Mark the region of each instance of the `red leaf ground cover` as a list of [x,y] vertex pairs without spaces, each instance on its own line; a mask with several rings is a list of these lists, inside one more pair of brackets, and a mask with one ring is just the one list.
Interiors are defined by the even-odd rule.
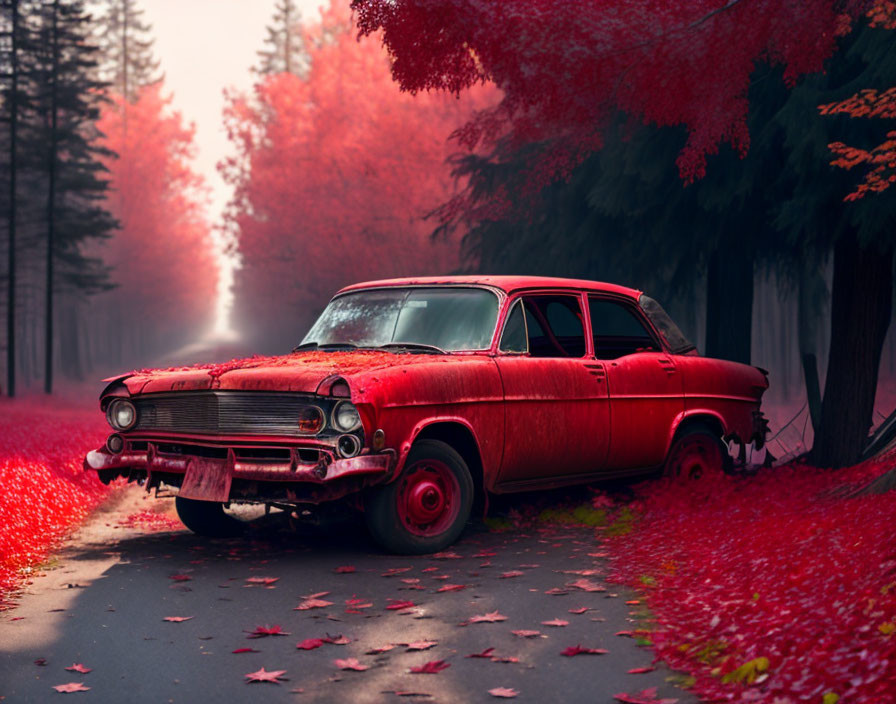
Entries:
[[50,549],[73,527],[83,520],[110,491],[95,476],[82,471],[82,461],[86,452],[102,444],[107,430],[101,414],[95,407],[75,408],[56,399],[26,399],[15,400],[0,399],[0,512],[4,524],[0,532],[0,610],[7,603],[12,590],[20,585],[25,575],[23,571],[35,566],[45,559]]
[[848,488],[861,485],[895,465],[896,456],[892,455],[835,472],[797,465],[768,470],[753,478],[713,477],[694,483],[647,482],[637,487],[637,500],[627,508],[636,516],[631,533],[607,538],[613,557],[613,580],[641,589],[654,624],[649,636],[659,657],[694,676],[696,693],[713,701],[837,702],[892,702],[896,683],[896,493],[846,498]]

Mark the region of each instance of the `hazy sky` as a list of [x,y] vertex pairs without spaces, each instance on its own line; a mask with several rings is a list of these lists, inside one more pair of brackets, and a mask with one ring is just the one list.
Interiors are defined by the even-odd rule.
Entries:
[[[228,199],[228,190],[218,176],[215,164],[228,153],[229,146],[222,126],[223,89],[231,86],[245,90],[252,85],[251,67],[257,64],[257,51],[262,48],[267,33],[265,28],[274,14],[275,0],[143,0],[139,4],[147,21],[152,24],[156,55],[165,74],[165,85],[173,100],[174,107],[182,113],[186,121],[195,123],[198,152],[196,167],[206,178],[213,191],[213,219]],[[321,0],[295,0],[304,19],[317,19]]]
[[[195,167],[205,178],[211,189],[212,202],[209,215],[213,223],[220,223],[220,215],[229,198],[229,189],[217,173],[216,164],[231,151],[222,125],[223,89],[232,87],[245,91],[251,87],[253,76],[250,70],[257,62],[257,51],[263,47],[267,27],[274,13],[276,0],[143,0],[138,4],[144,11],[144,19],[152,25],[156,55],[164,72],[167,92],[173,97],[173,107],[182,113],[185,122],[195,124],[195,141],[198,151]],[[219,337],[231,335],[229,316],[233,262],[222,255],[216,322],[212,334]],[[305,20],[317,20],[322,0],[294,0]]]

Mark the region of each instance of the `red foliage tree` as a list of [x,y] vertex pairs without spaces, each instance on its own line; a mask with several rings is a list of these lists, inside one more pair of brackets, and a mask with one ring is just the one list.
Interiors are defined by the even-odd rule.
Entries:
[[390,78],[389,58],[376,39],[356,41],[349,9],[336,0],[324,11],[321,22],[305,28],[303,42],[310,54],[310,69],[304,77],[284,72],[261,77],[251,96],[230,94],[224,120],[237,155],[221,164],[223,175],[236,189],[229,215],[239,243],[242,267],[236,274],[236,327],[265,339],[276,350],[297,342],[315,314],[335,289],[352,281],[413,274],[446,273],[458,264],[457,242],[430,240],[431,226],[423,217],[453,194],[454,183],[445,161],[451,150],[447,138],[454,127],[470,118],[474,110],[496,100],[494,87],[481,88],[459,100],[443,94],[410,95],[399,91]]
[[[868,150],[849,146],[841,142],[830,143],[829,147],[838,158],[830,163],[849,170],[862,164],[869,168],[856,190],[846,196],[846,200],[851,201],[862,198],[868,193],[881,193],[896,181],[896,130],[887,131],[884,142]],[[896,86],[885,90],[865,89],[842,101],[819,106],[820,113],[827,115],[844,113],[854,117],[896,120]],[[896,28],[896,2],[886,0],[876,2],[868,13],[871,26],[892,30]]]
[[205,194],[202,179],[192,171],[190,163],[194,152],[192,128],[185,126],[179,113],[172,111],[160,83],[144,88],[134,103],[113,95],[97,126],[105,136],[103,146],[118,155],[106,160],[112,188],[107,206],[120,222],[120,231],[102,247],[101,258],[114,268],[113,277],[118,287],[98,300],[107,315],[100,316],[110,323],[108,348],[135,364],[152,358],[152,354],[171,351],[186,339],[194,339],[211,323],[218,277],[218,271],[205,212]]
[[403,89],[414,92],[435,87],[457,93],[481,81],[491,80],[504,91],[504,100],[492,110],[480,113],[460,130],[459,137],[465,145],[491,142],[510,126],[516,143],[542,143],[532,184],[534,189],[565,173],[602,144],[602,132],[618,109],[650,124],[686,126],[689,136],[676,163],[685,182],[703,176],[707,158],[725,141],[743,155],[749,147],[747,93],[754,66],[761,61],[783,65],[785,81],[792,83],[803,74],[821,70],[823,61],[834,52],[836,36],[846,30],[861,3],[850,0],[698,0],[682,3],[647,0],[613,0],[601,3],[563,0],[504,0],[490,3],[471,0],[352,0],[362,35],[383,30],[384,42],[394,57],[393,75]]

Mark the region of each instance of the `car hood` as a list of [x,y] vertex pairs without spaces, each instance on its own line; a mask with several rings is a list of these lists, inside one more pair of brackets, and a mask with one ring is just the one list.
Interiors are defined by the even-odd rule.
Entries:
[[310,350],[280,356],[266,357],[256,356],[222,363],[135,371],[128,375],[110,378],[104,381],[124,383],[131,395],[153,393],[210,389],[275,391],[315,393],[324,380],[335,375],[349,377],[390,368],[448,360],[449,356],[422,354],[398,354],[380,351],[327,352]]

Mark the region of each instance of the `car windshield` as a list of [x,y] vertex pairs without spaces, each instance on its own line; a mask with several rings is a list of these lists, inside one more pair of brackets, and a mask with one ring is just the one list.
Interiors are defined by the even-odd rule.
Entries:
[[391,287],[352,292],[339,296],[331,301],[306,336],[300,346],[346,346],[363,348],[414,346],[435,348],[439,351],[480,350],[489,348],[498,316],[498,296],[489,289],[452,287],[408,288]]

